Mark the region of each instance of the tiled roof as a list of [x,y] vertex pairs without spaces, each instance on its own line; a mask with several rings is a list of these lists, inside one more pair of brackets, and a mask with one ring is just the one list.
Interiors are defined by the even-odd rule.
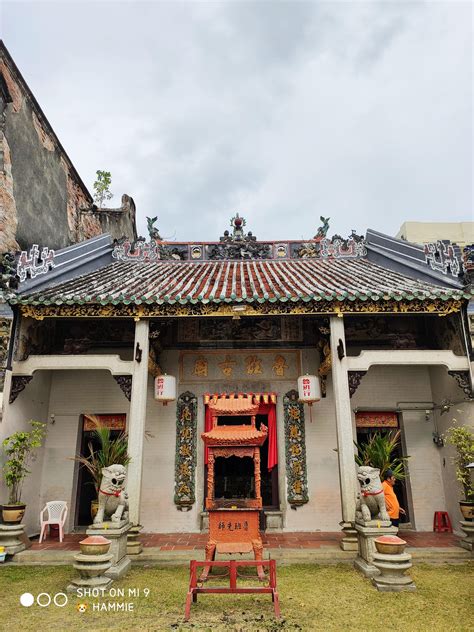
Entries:
[[256,430],[256,426],[248,425],[222,426],[217,426],[208,431],[200,435],[208,446],[219,445],[261,445],[265,440],[269,431],[266,426],[262,425],[260,430]]
[[296,301],[363,300],[402,299],[407,300],[471,298],[464,290],[445,287],[412,278],[382,267],[364,258],[347,259],[311,259],[278,261],[272,260],[203,262],[161,261],[137,263],[133,262],[117,262],[88,274],[38,292],[19,295],[11,301],[23,304],[50,305],[94,303],[104,304],[138,304],[255,303]]

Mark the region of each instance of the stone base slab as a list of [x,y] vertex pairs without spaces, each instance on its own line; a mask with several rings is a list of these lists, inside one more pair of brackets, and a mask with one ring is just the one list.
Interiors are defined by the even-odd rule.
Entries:
[[344,537],[343,538],[340,543],[341,549],[345,551],[357,551],[358,549],[357,531],[356,530],[353,523],[343,521],[339,523]]
[[26,545],[24,541],[25,537],[25,524],[19,524],[11,525],[9,524],[0,524],[0,546],[4,546],[6,555],[14,555],[26,549]]
[[358,556],[354,562],[354,568],[363,574],[366,578],[373,578],[381,572],[372,564],[363,559],[362,557]]
[[209,531],[209,513],[206,511],[204,511],[200,513],[200,529],[201,533],[206,533],[206,535]]
[[283,512],[279,511],[265,511],[265,526],[266,524],[265,533],[282,533],[283,529]]
[[381,573],[373,578],[372,583],[379,591],[386,592],[415,591],[416,587],[410,576],[404,574],[408,569],[412,567],[411,559],[411,555],[406,553],[396,554],[382,554],[377,552],[374,557],[373,564]]
[[122,521],[118,523],[111,522],[100,524],[90,526],[86,531],[87,535],[100,535],[110,540],[111,544],[109,552],[112,554],[112,566],[107,572],[107,576],[113,579],[116,579],[123,576],[130,569],[130,560],[127,556],[127,537],[129,532],[133,525],[128,521]]
[[140,530],[144,529],[142,525],[133,525],[128,532],[127,537],[127,555],[137,555],[141,553],[143,549],[142,545],[139,539]]
[[131,561],[128,556],[124,556],[120,561],[109,568],[104,574],[104,575],[112,580],[116,580],[121,578],[127,574],[130,569],[131,565]]
[[474,552],[474,521],[460,521],[460,527],[462,531],[467,535],[459,541],[460,546],[469,551]]
[[378,537],[385,535],[395,535],[399,529],[392,526],[391,522],[377,521],[373,521],[362,523],[356,520],[355,525],[355,529],[357,534],[358,546],[358,556],[354,563],[355,568],[361,572],[366,577],[376,577],[380,572],[373,564],[374,557],[376,550],[374,540]]
[[74,556],[75,562],[72,567],[79,572],[80,577],[72,579],[66,590],[70,593],[77,593],[78,589],[83,588],[98,588],[105,589],[109,587],[113,580],[105,576],[105,572],[110,569],[113,557],[111,553],[98,555],[80,553]]
[[379,592],[401,592],[405,591],[414,592],[416,591],[416,586],[412,580],[410,584],[400,585],[390,585],[382,584],[378,581],[379,577],[375,578],[372,578],[372,582]]

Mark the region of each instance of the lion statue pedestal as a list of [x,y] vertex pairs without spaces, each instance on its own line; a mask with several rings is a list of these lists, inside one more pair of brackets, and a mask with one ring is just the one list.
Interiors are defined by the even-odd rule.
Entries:
[[127,535],[133,525],[128,519],[128,499],[125,489],[126,470],[124,466],[116,464],[102,469],[102,477],[98,497],[99,508],[93,524],[86,531],[87,535],[102,535],[112,542],[108,553],[112,554],[112,566],[103,574],[113,580],[123,577],[128,571],[131,565],[131,561],[127,554]]
[[356,513],[355,528],[357,533],[358,547],[358,555],[354,563],[355,568],[361,572],[365,577],[375,577],[381,573],[373,564],[374,556],[376,552],[374,539],[383,535],[396,535],[398,528],[392,525],[386,509],[382,484],[380,478],[380,470],[369,466],[359,466],[357,476],[360,487],[360,497],[356,506]]

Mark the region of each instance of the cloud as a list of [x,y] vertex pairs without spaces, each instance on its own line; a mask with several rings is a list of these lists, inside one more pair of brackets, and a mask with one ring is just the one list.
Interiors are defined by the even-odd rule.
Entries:
[[5,41],[83,179],[91,185],[97,168],[111,170],[116,201],[124,191],[133,196],[138,208],[139,232],[146,233],[145,215],[157,215],[161,234],[184,240],[217,240],[236,210],[247,217],[249,229],[261,239],[312,237],[322,215],[331,216],[331,230],[343,234],[370,227],[394,234],[403,220],[456,221],[472,219],[472,105],[470,5],[459,3],[364,3],[262,2],[202,3],[6,3],[3,13]]

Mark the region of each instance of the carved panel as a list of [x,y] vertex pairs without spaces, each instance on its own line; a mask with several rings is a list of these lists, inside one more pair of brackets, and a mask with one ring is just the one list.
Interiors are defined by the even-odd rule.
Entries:
[[[327,301],[263,303],[250,304],[246,306],[246,316],[271,315],[285,315],[290,314],[301,315],[377,313],[415,313],[448,314],[461,311],[463,304],[461,299],[445,299],[421,300],[416,299],[408,301],[389,300],[369,301]],[[104,305],[96,304],[66,305],[21,305],[21,314],[40,320],[49,317],[92,317],[96,318],[127,317],[139,318],[164,316],[169,317],[181,317],[202,316],[206,317],[227,316],[236,316],[231,304],[170,304],[164,303],[159,305],[111,304]]]
[[180,322],[178,328],[178,343],[187,343],[228,342],[234,343],[239,342],[303,342],[302,322],[300,318],[288,317],[284,318],[248,318],[236,320],[229,319],[211,320],[191,320]]
[[351,398],[355,393],[359,386],[362,379],[367,372],[368,371],[348,371],[348,377],[350,396]]
[[473,396],[471,389],[469,377],[469,371],[448,371],[448,374],[453,377],[456,381],[459,387],[464,393],[466,396],[471,397]]
[[175,489],[174,502],[180,508],[188,508],[194,504],[195,500],[195,473],[197,453],[197,398],[193,393],[186,391],[179,396],[177,403],[176,448],[175,475]]
[[309,499],[307,481],[307,469],[306,462],[304,406],[298,400],[298,393],[295,389],[287,393],[283,398],[284,412],[285,440],[286,465],[287,485],[287,495],[288,503],[292,506],[298,506],[307,503]]
[[9,399],[9,403],[12,404],[16,399],[19,394],[24,390],[26,386],[33,378],[33,376],[13,376],[12,379]]
[[128,375],[123,376],[113,376],[115,380],[128,400],[131,401],[132,376]]

